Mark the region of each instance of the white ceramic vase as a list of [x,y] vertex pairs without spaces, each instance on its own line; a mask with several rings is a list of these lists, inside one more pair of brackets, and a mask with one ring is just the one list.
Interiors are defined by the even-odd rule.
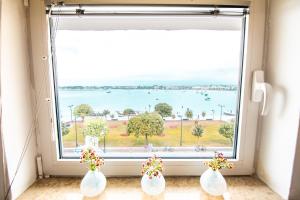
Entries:
[[200,183],[204,191],[205,191],[211,195],[216,196],[222,195],[226,192],[227,188],[227,185],[225,180],[221,173],[217,170],[215,171],[210,168],[209,168],[201,175],[200,179]]
[[93,197],[99,195],[105,189],[106,185],[106,179],[102,172],[101,172],[97,170],[93,171],[89,170],[84,177],[81,182],[80,187],[81,192],[84,196],[89,197]]
[[141,183],[142,190],[147,194],[153,196],[161,194],[165,189],[165,180],[162,174],[160,172],[158,176],[154,176],[150,179],[148,175],[145,173],[142,178]]
[[98,137],[86,135],[85,138],[85,146],[90,147],[92,147],[96,149],[100,146],[98,146],[99,139]]

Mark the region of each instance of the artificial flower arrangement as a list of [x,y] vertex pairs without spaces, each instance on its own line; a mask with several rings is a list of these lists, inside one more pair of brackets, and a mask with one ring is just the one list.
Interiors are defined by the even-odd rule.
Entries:
[[94,171],[97,169],[98,171],[100,168],[104,163],[104,159],[97,155],[95,150],[93,148],[89,147],[87,148],[82,150],[82,151],[81,155],[80,160],[81,158],[80,163],[86,163],[88,166],[89,170]]
[[89,170],[85,175],[81,182],[80,187],[81,193],[85,196],[89,197],[93,197],[99,195],[105,189],[106,185],[106,178],[102,172],[101,173],[100,168],[104,163],[104,159],[97,155],[95,150],[90,147],[88,147],[84,149],[83,148],[80,159],[80,163],[84,163],[88,165]]
[[205,162],[205,166],[206,165],[212,169],[214,171],[224,169],[224,168],[231,169],[233,168],[233,163],[227,162],[229,161],[225,158],[224,157],[223,153],[221,153],[215,152],[215,156],[212,160]]
[[161,194],[165,189],[165,180],[162,174],[163,167],[163,163],[161,158],[159,158],[154,155],[153,157],[147,159],[145,163],[142,166],[142,173],[141,186],[143,191],[147,194],[152,196]]
[[163,169],[163,163],[161,158],[156,157],[156,155],[155,155],[152,157],[147,159],[145,163],[142,166],[142,175],[146,174],[150,180],[151,179],[154,177],[160,177]]
[[215,152],[215,157],[209,161],[204,163],[209,167],[200,177],[200,182],[202,189],[211,195],[216,196],[218,196],[224,194],[227,190],[227,186],[225,178],[222,175],[219,170],[227,168],[228,169],[229,169],[233,168],[233,164],[229,162],[228,161],[224,156],[222,153]]

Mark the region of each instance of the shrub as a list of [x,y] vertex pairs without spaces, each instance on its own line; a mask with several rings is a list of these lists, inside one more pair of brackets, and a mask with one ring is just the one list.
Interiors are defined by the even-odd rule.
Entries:
[[198,123],[196,120],[195,125],[192,131],[192,135],[196,136],[198,140],[197,143],[199,146],[199,140],[201,136],[202,138],[202,136],[204,132],[204,131],[203,127],[199,124]]
[[226,138],[230,139],[231,144],[233,143],[234,129],[234,124],[232,123],[226,123],[222,125],[221,125],[219,129],[219,133]]
[[106,121],[105,121],[101,119],[93,119],[85,122],[84,134],[87,135],[91,136],[96,137],[102,136],[108,133],[108,129],[107,126]]
[[191,119],[193,116],[193,111],[190,109],[188,107],[185,113],[185,116],[189,119]]

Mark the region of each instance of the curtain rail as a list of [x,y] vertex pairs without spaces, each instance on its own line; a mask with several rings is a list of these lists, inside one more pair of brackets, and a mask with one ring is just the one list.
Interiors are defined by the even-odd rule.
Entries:
[[[217,16],[244,16],[245,14],[249,14],[249,9],[246,7],[238,7],[241,10],[223,10],[227,8],[237,9],[237,7],[229,7],[217,6],[212,7],[208,6],[155,6],[151,5],[147,6],[116,6],[100,5],[96,6],[96,5],[91,6],[79,5],[71,5],[73,6],[67,5],[68,6],[62,5],[56,5],[58,6],[47,7],[46,13],[55,16],[79,16],[83,15],[90,16],[134,16],[138,15],[149,16],[172,16],[183,15],[188,16],[205,15],[209,16],[213,15]],[[176,10],[170,10],[170,8],[176,8]],[[134,7],[134,11],[129,9]],[[128,10],[123,8],[129,8]],[[107,8],[104,10],[100,9]],[[101,10],[94,10],[99,9]],[[201,10],[194,10],[199,9]]]

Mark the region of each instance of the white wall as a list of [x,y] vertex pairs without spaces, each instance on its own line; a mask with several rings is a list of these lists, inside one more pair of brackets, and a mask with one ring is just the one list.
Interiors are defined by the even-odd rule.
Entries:
[[[28,131],[29,131],[33,121],[33,114],[32,91],[30,76],[29,52],[27,36],[26,10],[22,0],[2,0],[1,27],[1,80],[3,119],[3,128],[4,140],[7,156],[8,171],[10,179],[11,179],[16,169],[17,164],[25,142]],[[12,198],[14,199],[32,184],[36,178],[36,168],[35,161],[36,147],[35,135],[33,135],[19,171],[12,187]]]
[[266,71],[267,81],[273,85],[274,89],[271,111],[268,116],[262,118],[260,134],[261,136],[258,150],[257,175],[265,182],[276,192],[280,194],[283,198],[287,199],[290,191],[295,154],[298,134],[298,130],[300,103],[300,27],[300,0],[294,0],[285,1],[281,0],[271,0],[269,6],[269,24],[267,44],[268,50],[265,71]]
[[[1,176],[0,183],[0,199],[2,199],[4,198],[5,188],[5,183],[4,179],[5,175],[4,171],[4,167],[1,162],[0,165],[0,178]],[[1,125],[1,121],[2,117],[1,110],[0,111],[0,143],[0,161],[2,162],[4,158],[3,149],[2,129]],[[0,0],[0,39],[1,37],[1,16],[2,4],[2,0]],[[1,46],[0,48],[0,63],[1,61]],[[1,62],[0,64],[0,75],[1,73]],[[0,99],[1,97],[1,88],[0,90]],[[0,46],[1,44],[1,39],[0,41]],[[1,87],[1,83],[0,85]]]

